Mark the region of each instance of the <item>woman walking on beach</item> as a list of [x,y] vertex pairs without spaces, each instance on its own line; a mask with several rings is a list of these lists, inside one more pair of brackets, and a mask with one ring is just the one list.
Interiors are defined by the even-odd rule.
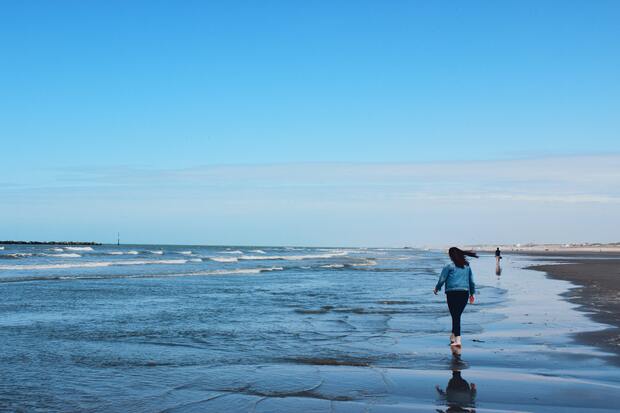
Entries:
[[461,316],[466,306],[468,301],[473,304],[475,299],[475,286],[473,274],[468,262],[466,256],[478,258],[477,254],[473,252],[460,250],[459,248],[451,247],[448,252],[450,258],[452,263],[445,266],[442,271],[437,284],[434,290],[434,294],[438,294],[444,284],[446,293],[448,307],[452,318],[452,333],[450,337],[451,346],[461,347]]

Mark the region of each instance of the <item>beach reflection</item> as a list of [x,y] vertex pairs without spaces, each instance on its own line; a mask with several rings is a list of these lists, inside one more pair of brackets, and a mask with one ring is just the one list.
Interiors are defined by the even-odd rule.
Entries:
[[436,388],[441,404],[447,405],[447,409],[437,409],[438,412],[446,413],[463,412],[475,413],[475,401],[477,389],[475,384],[467,382],[462,376],[462,370],[465,365],[461,359],[461,353],[460,349],[454,349],[452,356],[451,365],[452,375],[444,391],[438,384]]

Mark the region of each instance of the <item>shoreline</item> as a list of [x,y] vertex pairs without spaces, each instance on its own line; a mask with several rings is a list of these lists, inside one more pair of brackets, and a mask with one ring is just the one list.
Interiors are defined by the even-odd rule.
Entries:
[[[573,336],[576,341],[580,343],[600,348],[613,355],[610,360],[620,365],[620,258],[619,254],[603,253],[595,253],[587,254],[588,258],[573,256],[576,254],[563,254],[558,261],[557,257],[561,254],[553,252],[535,254],[517,254],[534,256],[540,261],[547,261],[546,256],[551,260],[555,257],[553,264],[538,264],[525,267],[526,269],[544,272],[550,278],[571,282],[575,287],[562,295],[570,302],[578,305],[577,310],[586,313],[588,317],[597,322],[611,326],[602,330],[576,333]],[[586,255],[582,253],[578,255]]]

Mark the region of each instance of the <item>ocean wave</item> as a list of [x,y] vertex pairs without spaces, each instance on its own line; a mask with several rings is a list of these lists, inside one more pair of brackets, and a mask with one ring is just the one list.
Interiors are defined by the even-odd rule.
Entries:
[[343,264],[325,264],[327,265],[322,265],[319,267],[324,268],[343,268],[346,266]]
[[285,269],[282,267],[263,267],[259,268],[226,269],[183,273],[161,274],[145,274],[123,275],[116,274],[94,275],[73,275],[51,276],[32,276],[20,277],[0,278],[0,283],[43,281],[90,280],[100,280],[126,278],[157,278],[180,277],[203,276],[237,275],[260,274],[265,272],[280,271]]
[[93,248],[91,247],[65,247],[66,250],[77,251],[93,251]]
[[178,254],[185,255],[192,255],[193,252],[188,250],[189,251],[178,251]]
[[0,246],[0,250],[4,250],[6,248],[4,246]]
[[126,254],[131,255],[138,255],[139,253],[138,251],[132,250],[127,252],[126,253]]
[[318,309],[297,309],[293,310],[297,313],[302,314],[324,314],[330,312],[334,307],[330,305],[326,305]]
[[31,253],[12,253],[8,254],[4,254],[0,255],[0,259],[16,259],[28,257],[34,255]]
[[157,255],[163,255],[164,251],[162,250],[154,250],[152,251],[148,251],[149,253]]
[[243,252],[239,250],[223,250],[225,251],[220,251],[217,253],[234,254],[243,254]]
[[111,255],[122,255],[125,253],[121,251],[109,251],[111,252],[107,252],[106,254]]
[[65,253],[49,254],[43,253],[39,255],[50,257],[67,258],[77,258],[81,257],[81,255],[76,253]]
[[192,258],[188,260],[191,262],[202,262],[204,261],[200,258]]
[[369,252],[368,249],[347,249],[345,250],[340,250],[351,254],[365,254]]
[[322,254],[294,255],[275,256],[261,255],[245,255],[238,257],[241,260],[297,260],[320,259],[327,259],[346,255],[346,252],[336,252],[338,253]]
[[210,257],[209,259],[216,262],[227,263],[231,263],[238,262],[238,259],[235,257]]
[[376,261],[372,259],[368,259],[368,260],[362,263],[355,263],[349,264],[350,266],[355,267],[373,266],[377,265],[377,261]]
[[184,264],[188,261],[180,259],[181,260],[137,260],[115,261],[103,261],[89,262],[73,263],[51,264],[14,265],[8,265],[0,266],[0,269],[7,270],[43,270],[56,269],[79,268],[90,268],[131,265],[154,265],[158,264],[160,265],[165,264],[169,265]]
[[249,252],[260,254],[266,254],[266,252],[262,250],[258,249],[253,249],[255,250],[250,250]]
[[64,249],[63,248],[53,247],[55,248],[50,248],[51,251],[58,252],[64,252]]
[[397,257],[379,258],[377,258],[375,259],[386,261],[402,261],[418,259],[418,257],[412,256],[401,256]]
[[239,274],[259,274],[265,272],[278,271],[282,271],[285,269],[282,267],[277,267],[248,268],[228,269],[214,270],[197,272],[185,274],[181,274],[180,276],[191,275],[216,275]]

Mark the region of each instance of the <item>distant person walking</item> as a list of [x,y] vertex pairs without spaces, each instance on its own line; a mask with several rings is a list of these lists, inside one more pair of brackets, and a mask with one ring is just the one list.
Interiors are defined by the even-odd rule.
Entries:
[[475,285],[473,273],[465,256],[478,258],[477,254],[470,251],[464,251],[455,247],[451,247],[448,252],[450,258],[452,262],[444,267],[434,290],[436,296],[445,283],[445,288],[448,307],[452,318],[452,333],[450,337],[451,346],[461,347],[461,316],[466,306],[468,301],[473,304],[475,300]]
[[496,264],[496,271],[495,269],[496,275],[500,276],[502,271],[501,269],[500,262],[501,258],[502,260],[501,252],[499,247],[498,246],[495,252]]

